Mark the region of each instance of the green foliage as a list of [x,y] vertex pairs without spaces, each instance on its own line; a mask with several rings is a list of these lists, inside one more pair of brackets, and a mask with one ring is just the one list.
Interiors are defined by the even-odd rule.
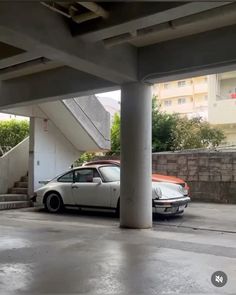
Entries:
[[[185,117],[181,118],[176,114],[169,114],[160,111],[160,107],[157,103],[156,97],[153,97],[152,106],[152,151],[155,152],[179,150],[198,148],[217,147],[225,138],[224,133],[220,129],[213,127],[208,123],[199,118],[189,119]],[[107,155],[118,155],[120,152],[120,116],[116,113],[111,130],[111,150]]]
[[225,138],[224,133],[219,129],[211,126],[208,122],[204,121],[200,118],[187,119],[186,117],[182,118],[179,118],[175,127],[172,133],[173,141],[172,150],[178,150],[187,149],[200,148],[215,147],[219,145]]
[[111,130],[111,151],[106,154],[110,155],[118,155],[120,152],[120,118],[119,114],[116,113],[114,116],[113,122]]
[[28,136],[29,136],[29,122],[26,120],[20,120],[12,119],[10,120],[4,121],[0,121],[0,147],[3,153],[7,152],[9,150],[15,146]]
[[152,104],[152,148],[153,152],[169,151],[172,147],[172,133],[176,125],[178,120],[178,116],[175,114],[171,115],[160,111],[160,107],[157,103],[156,97],[153,97]]
[[85,152],[85,154],[84,152],[76,162],[75,160],[74,166],[80,166],[84,163],[91,161],[95,156],[95,153],[91,153]]

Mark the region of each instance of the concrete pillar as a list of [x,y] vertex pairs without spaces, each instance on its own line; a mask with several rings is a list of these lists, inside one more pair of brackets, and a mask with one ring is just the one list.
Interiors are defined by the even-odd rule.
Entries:
[[35,142],[35,118],[30,118],[30,122],[29,137],[29,157],[28,176],[28,194],[30,197],[33,196],[34,192],[34,160]]
[[150,228],[152,225],[152,199],[151,176],[151,116],[152,94],[151,86],[141,83],[135,82],[133,83],[126,84],[121,87],[121,184],[120,207],[120,227],[143,229],[141,228]]

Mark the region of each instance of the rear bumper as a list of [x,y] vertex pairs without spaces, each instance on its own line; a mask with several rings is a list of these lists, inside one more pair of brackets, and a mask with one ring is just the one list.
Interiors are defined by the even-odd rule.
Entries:
[[31,201],[33,202],[35,208],[36,207],[42,207],[44,206],[43,202],[43,198],[42,196],[37,194],[38,193],[34,193],[33,197],[31,197]]
[[153,200],[153,212],[156,213],[170,215],[175,214],[179,214],[183,213],[185,208],[187,207],[189,202],[191,201],[190,197],[187,196],[185,197],[175,199],[159,200]]

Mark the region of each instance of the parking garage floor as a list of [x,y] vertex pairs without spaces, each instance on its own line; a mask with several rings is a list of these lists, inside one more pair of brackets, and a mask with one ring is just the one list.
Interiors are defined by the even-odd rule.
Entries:
[[[119,220],[111,214],[83,213],[75,211],[68,211],[64,214],[53,215],[34,208],[6,211],[1,211],[0,218],[0,294],[146,294],[236,294],[236,205],[224,205],[192,203],[183,217],[164,219],[155,218],[153,229],[149,230],[125,230],[119,228]],[[224,287],[215,287],[211,282],[211,275],[219,269],[227,274],[228,280]]]

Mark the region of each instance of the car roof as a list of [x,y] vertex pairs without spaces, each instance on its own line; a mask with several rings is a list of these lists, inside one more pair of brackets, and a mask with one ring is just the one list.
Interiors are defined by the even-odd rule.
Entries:
[[106,164],[92,164],[85,166],[81,166],[75,167],[72,169],[71,170],[85,169],[94,168],[107,167],[111,167],[109,166],[113,167],[117,167],[117,165],[112,164],[108,163]]
[[83,166],[88,166],[106,164],[112,164],[118,166],[120,165],[120,160],[93,160],[95,161],[90,161],[83,164]]

